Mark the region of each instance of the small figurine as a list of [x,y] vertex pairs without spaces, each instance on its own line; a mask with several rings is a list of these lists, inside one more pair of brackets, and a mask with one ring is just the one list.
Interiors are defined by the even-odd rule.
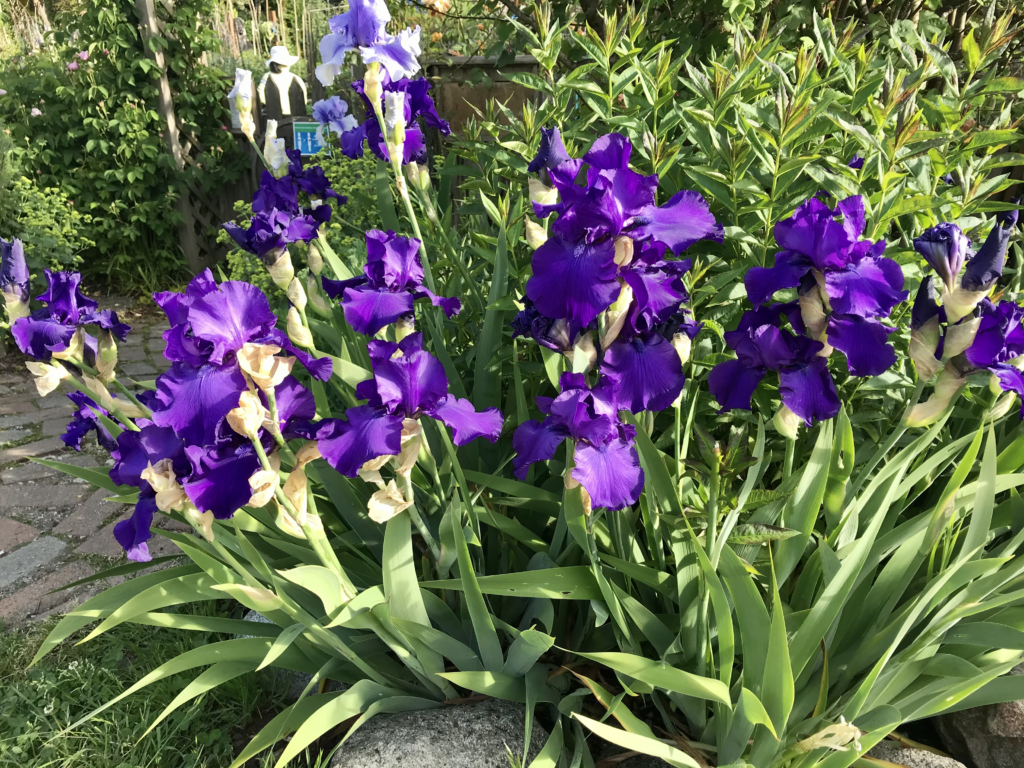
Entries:
[[290,71],[290,66],[297,62],[300,57],[290,55],[286,46],[272,46],[270,53],[270,58],[266,63],[270,71],[263,75],[257,89],[259,99],[264,108],[266,119],[276,120],[281,124],[289,124],[295,117],[305,117],[307,113],[307,87],[302,79]]

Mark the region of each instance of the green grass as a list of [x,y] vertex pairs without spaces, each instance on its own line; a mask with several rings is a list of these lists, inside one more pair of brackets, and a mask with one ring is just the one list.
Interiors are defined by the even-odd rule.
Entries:
[[[69,734],[61,733],[70,724],[123,691],[155,666],[199,645],[226,638],[217,635],[124,625],[79,648],[71,639],[30,670],[26,668],[52,623],[21,630],[7,630],[0,626],[0,768],[219,768],[226,765],[264,720],[281,708],[283,691],[272,684],[270,676],[244,675],[179,709],[142,740],[142,735],[159,713],[195,675],[186,673],[149,686]],[[227,603],[205,605],[200,610],[229,609]]]

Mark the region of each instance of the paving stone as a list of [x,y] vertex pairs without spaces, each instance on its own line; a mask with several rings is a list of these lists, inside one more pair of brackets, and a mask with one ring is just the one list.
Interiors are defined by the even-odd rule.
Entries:
[[66,445],[58,438],[52,437],[0,451],[0,466],[25,458],[42,456],[66,448]]
[[98,529],[114,514],[123,514],[126,510],[126,505],[108,502],[104,499],[112,494],[105,489],[98,489],[75,509],[72,513],[53,529],[53,533],[79,538],[84,538],[92,534]]
[[67,547],[66,543],[54,537],[44,536],[8,555],[0,557],[0,590],[27,576],[37,569],[51,562],[61,555]]
[[33,411],[32,413],[4,416],[0,416],[0,429],[5,429],[13,427],[18,427],[36,423],[40,420],[40,413]]
[[89,564],[82,561],[77,561],[64,566],[57,571],[0,601],[0,620],[10,623],[16,623],[59,606],[66,612],[74,607],[71,603],[80,604],[89,593],[93,594],[103,587],[102,583],[97,582],[77,587],[72,590],[49,593],[94,574],[95,570]]
[[[74,551],[78,554],[87,554],[98,555],[113,559],[125,559],[125,553],[114,536],[113,530],[118,521],[115,521],[94,533]],[[180,549],[174,543],[162,536],[155,535],[147,542],[150,554],[154,557],[180,553]]]
[[147,354],[145,349],[140,345],[126,347],[119,347],[118,352],[118,358],[119,362],[141,361],[146,359]]
[[[61,471],[33,462],[28,462],[0,472],[0,482],[9,484],[41,479],[57,475],[63,475]],[[86,453],[73,454],[60,457],[61,462],[80,467],[95,467],[99,464],[94,457]]]
[[155,374],[157,371],[153,366],[146,362],[141,362],[139,363],[132,363],[122,366],[121,369],[123,373],[129,376],[136,377]]
[[32,400],[26,398],[24,399],[6,399],[0,403],[0,416],[34,413],[38,410],[35,404]]
[[[36,399],[36,403],[41,411],[45,411],[50,412],[59,409],[70,411],[75,410],[73,403],[69,400],[60,392],[52,392],[49,396]],[[40,416],[49,417],[53,417],[53,413],[44,413]]]
[[38,530],[33,527],[11,519],[0,518],[0,552],[10,553],[20,546],[36,539],[39,534]]
[[58,437],[64,433],[66,429],[70,419],[66,417],[64,418],[49,419],[42,424],[42,435],[45,437]]
[[0,444],[15,442],[29,436],[31,432],[25,429],[10,429],[8,430],[0,431]]
[[54,507],[74,505],[79,503],[86,492],[80,485],[36,485],[28,484],[6,487],[0,497],[0,509],[8,509],[18,507]]

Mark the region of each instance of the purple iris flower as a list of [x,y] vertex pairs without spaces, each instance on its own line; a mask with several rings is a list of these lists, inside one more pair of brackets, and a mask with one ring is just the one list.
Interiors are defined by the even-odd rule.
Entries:
[[[411,80],[405,77],[395,80],[385,78],[383,92],[405,92],[404,110],[406,125],[402,164],[413,162],[425,163],[428,159],[424,133],[416,120],[421,117],[426,125],[436,129],[445,136],[451,133],[449,124],[439,116],[429,92],[432,86],[425,78]],[[340,138],[343,155],[352,158],[362,157],[364,140],[379,159],[389,161],[386,142],[374,112],[373,106],[365,96],[363,80],[352,83],[353,88],[361,96],[366,106],[367,121],[357,127],[342,134]]]
[[859,154],[855,153],[848,163],[848,167],[854,170],[859,170],[863,168],[865,162],[865,158],[860,157]]
[[1012,361],[1024,355],[1024,308],[1009,301],[1003,301],[996,305],[986,299],[979,306],[981,313],[981,322],[972,344],[965,352],[966,361],[975,369],[986,369],[993,373],[1001,389],[1017,393],[1022,399],[1021,419],[1024,419],[1024,374]]
[[313,119],[320,123],[320,134],[322,139],[324,127],[339,136],[348,131],[352,130],[358,126],[358,120],[348,112],[348,104],[338,96],[334,95],[329,98],[314,103],[312,111]]
[[[542,163],[561,200],[553,204],[533,204],[539,218],[558,213],[550,238],[533,253],[533,276],[527,283],[526,294],[540,313],[551,318],[562,318],[585,327],[614,302],[620,291],[620,268],[629,265],[629,254],[637,250],[648,263],[661,258],[668,249],[678,254],[700,239],[722,240],[722,230],[710,212],[707,203],[697,192],[681,191],[660,207],[655,204],[658,176],[643,176],[628,168],[632,144],[621,134],[610,134],[597,139],[582,159],[557,161],[566,155],[557,132],[552,131],[542,143]],[[582,165],[587,165],[585,185],[575,184]]]
[[513,436],[513,447],[517,451],[513,463],[516,476],[523,480],[531,463],[552,459],[563,439],[570,438],[576,441],[572,477],[585,488],[594,507],[618,510],[636,503],[643,488],[644,476],[634,442],[635,428],[619,421],[615,390],[611,382],[602,377],[594,387],[589,387],[583,374],[563,373],[560,379],[560,394],[555,398],[537,397],[537,405],[546,416],[543,421],[529,420],[518,427]]
[[273,263],[278,255],[292,242],[308,242],[316,238],[319,226],[329,220],[331,215],[331,206],[320,205],[309,213],[295,214],[274,208],[261,210],[252,217],[248,229],[243,229],[232,222],[226,222],[222,226],[242,249],[259,256],[265,263]]
[[926,230],[913,241],[914,247],[926,260],[943,281],[950,293],[954,288],[956,280],[967,258],[973,255],[970,242],[957,225],[950,223],[941,223]]
[[503,416],[496,407],[477,413],[471,403],[448,393],[448,381],[440,362],[422,347],[422,334],[414,332],[398,343],[375,340],[368,344],[374,377],[357,385],[356,396],[368,403],[348,409],[345,419],[326,419],[316,423],[306,435],[310,439],[317,439],[322,457],[341,474],[354,478],[366,461],[387,455],[400,454],[403,420],[428,415],[452,427],[455,445],[462,446],[479,437],[496,442],[502,430]]
[[818,354],[823,348],[823,344],[801,335],[795,335],[782,329],[782,316],[789,315],[792,322],[799,322],[799,314],[794,315],[792,304],[768,306],[745,311],[736,330],[724,333],[727,345],[737,353],[737,359],[717,364],[708,376],[710,392],[722,406],[720,412],[731,409],[750,410],[751,398],[759,383],[769,371],[779,372],[780,381],[779,391],[783,405],[810,426],[813,422],[832,418],[839,413],[840,403],[826,360]]
[[429,298],[434,305],[442,307],[448,318],[458,313],[462,307],[459,299],[439,297],[423,286],[424,273],[419,254],[420,240],[398,236],[392,231],[371,230],[366,233],[367,255],[364,276],[341,281],[322,278],[324,291],[332,298],[341,298],[346,321],[359,333],[371,336],[386,326],[395,322],[402,316],[413,312],[414,299]]
[[30,301],[30,275],[24,252],[22,240],[15,238],[9,242],[0,237],[0,290],[6,301],[14,301],[26,304]]
[[248,387],[235,355],[247,343],[276,345],[283,353],[296,357],[314,377],[326,382],[333,373],[330,357],[314,358],[292,344],[285,333],[276,328],[277,319],[262,291],[249,283],[230,281],[217,285],[208,269],[194,278],[183,294],[169,292],[154,294],[154,300],[167,315],[171,328],[162,335],[168,344],[163,355],[173,363],[170,370],[157,379],[157,401],[152,420],[159,426],[171,428],[190,445],[208,445],[217,441],[219,427],[228,412],[238,405],[239,394]]
[[[347,197],[338,193],[333,189],[322,167],[318,165],[303,166],[301,151],[297,149],[292,149],[285,152],[289,161],[287,178],[291,180],[298,189],[306,193],[310,200],[333,198],[340,204],[347,203]],[[319,211],[320,206],[304,209],[304,214],[323,217],[326,222],[330,217],[329,211]]]
[[68,398],[78,407],[61,438],[66,445],[77,451],[81,451],[82,440],[92,430],[96,430],[98,443],[109,452],[115,451],[117,444],[113,437],[97,416],[97,412],[105,416],[110,415],[107,411],[97,404],[87,395],[78,391],[67,394]]
[[116,539],[126,552],[129,560],[145,562],[151,559],[146,542],[152,537],[151,528],[153,515],[157,511],[156,494],[147,480],[142,479],[142,473],[151,465],[167,459],[178,478],[187,475],[190,468],[185,453],[184,444],[171,429],[161,428],[144,419],[135,421],[140,431],[125,430],[118,436],[112,456],[116,462],[109,475],[117,484],[134,486],[140,490],[139,499],[131,517],[116,524],[113,531]]
[[564,147],[558,126],[551,128],[541,128],[541,139],[537,154],[528,166],[528,172],[537,173],[542,169],[553,169],[564,163],[569,162],[571,159]]
[[384,0],[351,0],[348,12],[334,16],[329,21],[330,33],[322,38],[319,48],[323,63],[315,69],[317,77],[327,87],[342,71],[346,54],[350,51],[359,48],[364,64],[379,63],[393,79],[414,75],[421,68],[416,58],[420,53],[420,28],[406,29],[396,35],[387,34],[385,28],[391,17]]
[[525,308],[516,315],[511,322],[513,339],[519,337],[532,339],[542,346],[567,355],[572,352],[574,341],[584,328],[578,324],[570,324],[566,319],[554,319],[542,315],[530,299],[524,298]]
[[[894,331],[877,320],[889,315],[893,307],[907,298],[902,271],[897,262],[882,256],[886,241],[859,240],[865,225],[865,211],[862,197],[854,196],[838,202],[834,210],[813,197],[799,206],[793,216],[775,224],[775,238],[783,250],[777,253],[773,268],[755,267],[748,271],[744,281],[749,299],[755,306],[767,303],[777,291],[788,288],[800,288],[802,306],[819,301],[818,314],[830,310],[825,326],[821,330],[828,343],[846,354],[850,373],[859,376],[879,375],[895,362],[895,352],[887,343],[888,334]],[[814,325],[809,316],[806,325]]]
[[[40,360],[50,361],[52,354],[66,351],[77,328],[92,325],[108,330],[121,341],[126,339],[131,327],[119,321],[115,312],[108,310],[99,310],[97,302],[85,296],[80,289],[81,275],[76,272],[53,272],[47,269],[44,272],[48,282],[47,290],[37,298],[45,307],[15,321],[11,328],[16,344],[23,353]],[[88,337],[92,344],[95,349],[95,338]]]

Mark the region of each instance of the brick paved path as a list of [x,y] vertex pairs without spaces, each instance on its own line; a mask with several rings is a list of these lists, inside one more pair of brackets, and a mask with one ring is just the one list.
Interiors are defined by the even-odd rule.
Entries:
[[[75,407],[60,391],[40,399],[24,363],[11,364],[11,351],[0,375],[0,623],[14,625],[69,611],[111,583],[103,580],[53,594],[46,593],[126,561],[112,533],[114,524],[132,512],[130,506],[103,500],[113,494],[29,460],[35,456],[88,467],[111,466],[113,462],[97,444],[93,432],[85,440],[80,454],[65,446],[60,439]],[[167,324],[153,317],[132,317],[130,312],[123,318],[134,327],[126,342],[119,345],[119,376],[149,381],[169,366],[160,353],[165,345],[161,335]],[[154,558],[178,550],[169,540],[157,535],[149,543]]]

